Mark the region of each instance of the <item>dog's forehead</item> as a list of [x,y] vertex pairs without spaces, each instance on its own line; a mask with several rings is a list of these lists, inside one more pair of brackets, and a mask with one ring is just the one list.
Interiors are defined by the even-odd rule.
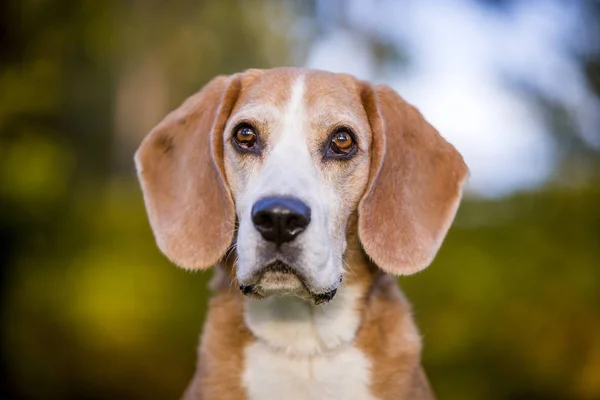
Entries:
[[303,109],[311,119],[322,120],[335,114],[348,114],[359,119],[364,112],[360,97],[360,83],[350,75],[333,73],[324,71],[307,70],[296,68],[279,68],[271,70],[251,71],[242,77],[242,89],[234,111],[242,111],[259,107],[275,110],[284,110],[291,100],[295,85],[302,82]]
[[311,108],[310,112],[326,109],[347,109],[354,110],[363,109],[360,98],[359,83],[355,78],[345,74],[338,74],[319,71],[309,73],[305,75],[305,99],[307,107]]

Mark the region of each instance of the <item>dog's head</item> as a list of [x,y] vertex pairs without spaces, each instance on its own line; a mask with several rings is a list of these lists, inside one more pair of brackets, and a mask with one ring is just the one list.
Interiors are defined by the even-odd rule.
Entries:
[[417,111],[387,86],[371,86],[348,75],[288,68],[253,70],[227,77],[217,77],[168,116],[146,137],[136,154],[136,163],[150,220],[159,248],[176,264],[189,269],[205,269],[222,259],[232,245],[237,251],[236,275],[244,294],[261,297],[277,294],[295,294],[318,302],[330,300],[342,279],[347,225],[352,214],[358,214],[358,233],[364,252],[384,271],[398,275],[414,273],[425,267],[432,261],[454,217],[468,171],[461,157]]

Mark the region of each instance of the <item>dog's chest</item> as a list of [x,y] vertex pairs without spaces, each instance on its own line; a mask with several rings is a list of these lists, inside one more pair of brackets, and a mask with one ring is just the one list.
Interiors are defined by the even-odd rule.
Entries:
[[360,296],[360,291],[350,287],[340,287],[337,295],[330,303],[315,307],[295,298],[271,298],[263,300],[250,300],[246,303],[245,322],[257,340],[244,349],[244,371],[242,381],[250,400],[284,399],[288,400],[323,399],[354,399],[369,400],[374,398],[369,392],[371,377],[371,362],[353,343],[360,321],[357,309],[357,302]]
[[375,399],[369,392],[370,370],[370,362],[359,349],[349,345],[328,354],[309,356],[290,356],[281,351],[273,349],[261,342],[256,342],[245,349],[245,371],[243,375],[243,382],[250,400],[267,400],[271,399],[302,400],[311,399],[368,400]]

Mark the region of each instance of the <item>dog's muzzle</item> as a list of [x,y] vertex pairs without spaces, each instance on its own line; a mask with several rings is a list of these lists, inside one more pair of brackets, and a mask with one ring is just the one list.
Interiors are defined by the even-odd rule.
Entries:
[[307,286],[304,278],[296,271],[289,266],[277,260],[263,268],[256,276],[255,283],[247,284],[242,284],[239,286],[240,290],[244,295],[252,298],[261,299],[274,295],[294,295],[307,300],[311,301],[316,305],[329,302],[335,295],[337,291],[337,287],[324,292],[314,292]]
[[[312,294],[311,298],[315,305],[326,303],[332,300],[335,295],[337,291],[337,287],[327,292],[319,294]],[[261,299],[264,298],[256,289],[255,285],[240,285],[240,289],[243,294],[249,297],[257,298]]]

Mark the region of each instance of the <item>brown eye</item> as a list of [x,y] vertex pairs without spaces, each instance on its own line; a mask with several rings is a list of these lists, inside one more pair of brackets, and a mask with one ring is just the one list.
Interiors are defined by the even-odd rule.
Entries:
[[332,134],[326,156],[335,158],[344,157],[348,157],[354,154],[356,149],[356,145],[352,135],[348,131],[344,130],[340,130]]
[[247,125],[243,125],[236,130],[233,138],[235,142],[240,149],[247,150],[255,150],[254,148],[257,141],[257,135],[252,127]]
[[350,134],[344,131],[336,133],[332,139],[332,143],[334,144],[336,149],[340,150],[341,152],[346,153],[353,147],[354,142]]

